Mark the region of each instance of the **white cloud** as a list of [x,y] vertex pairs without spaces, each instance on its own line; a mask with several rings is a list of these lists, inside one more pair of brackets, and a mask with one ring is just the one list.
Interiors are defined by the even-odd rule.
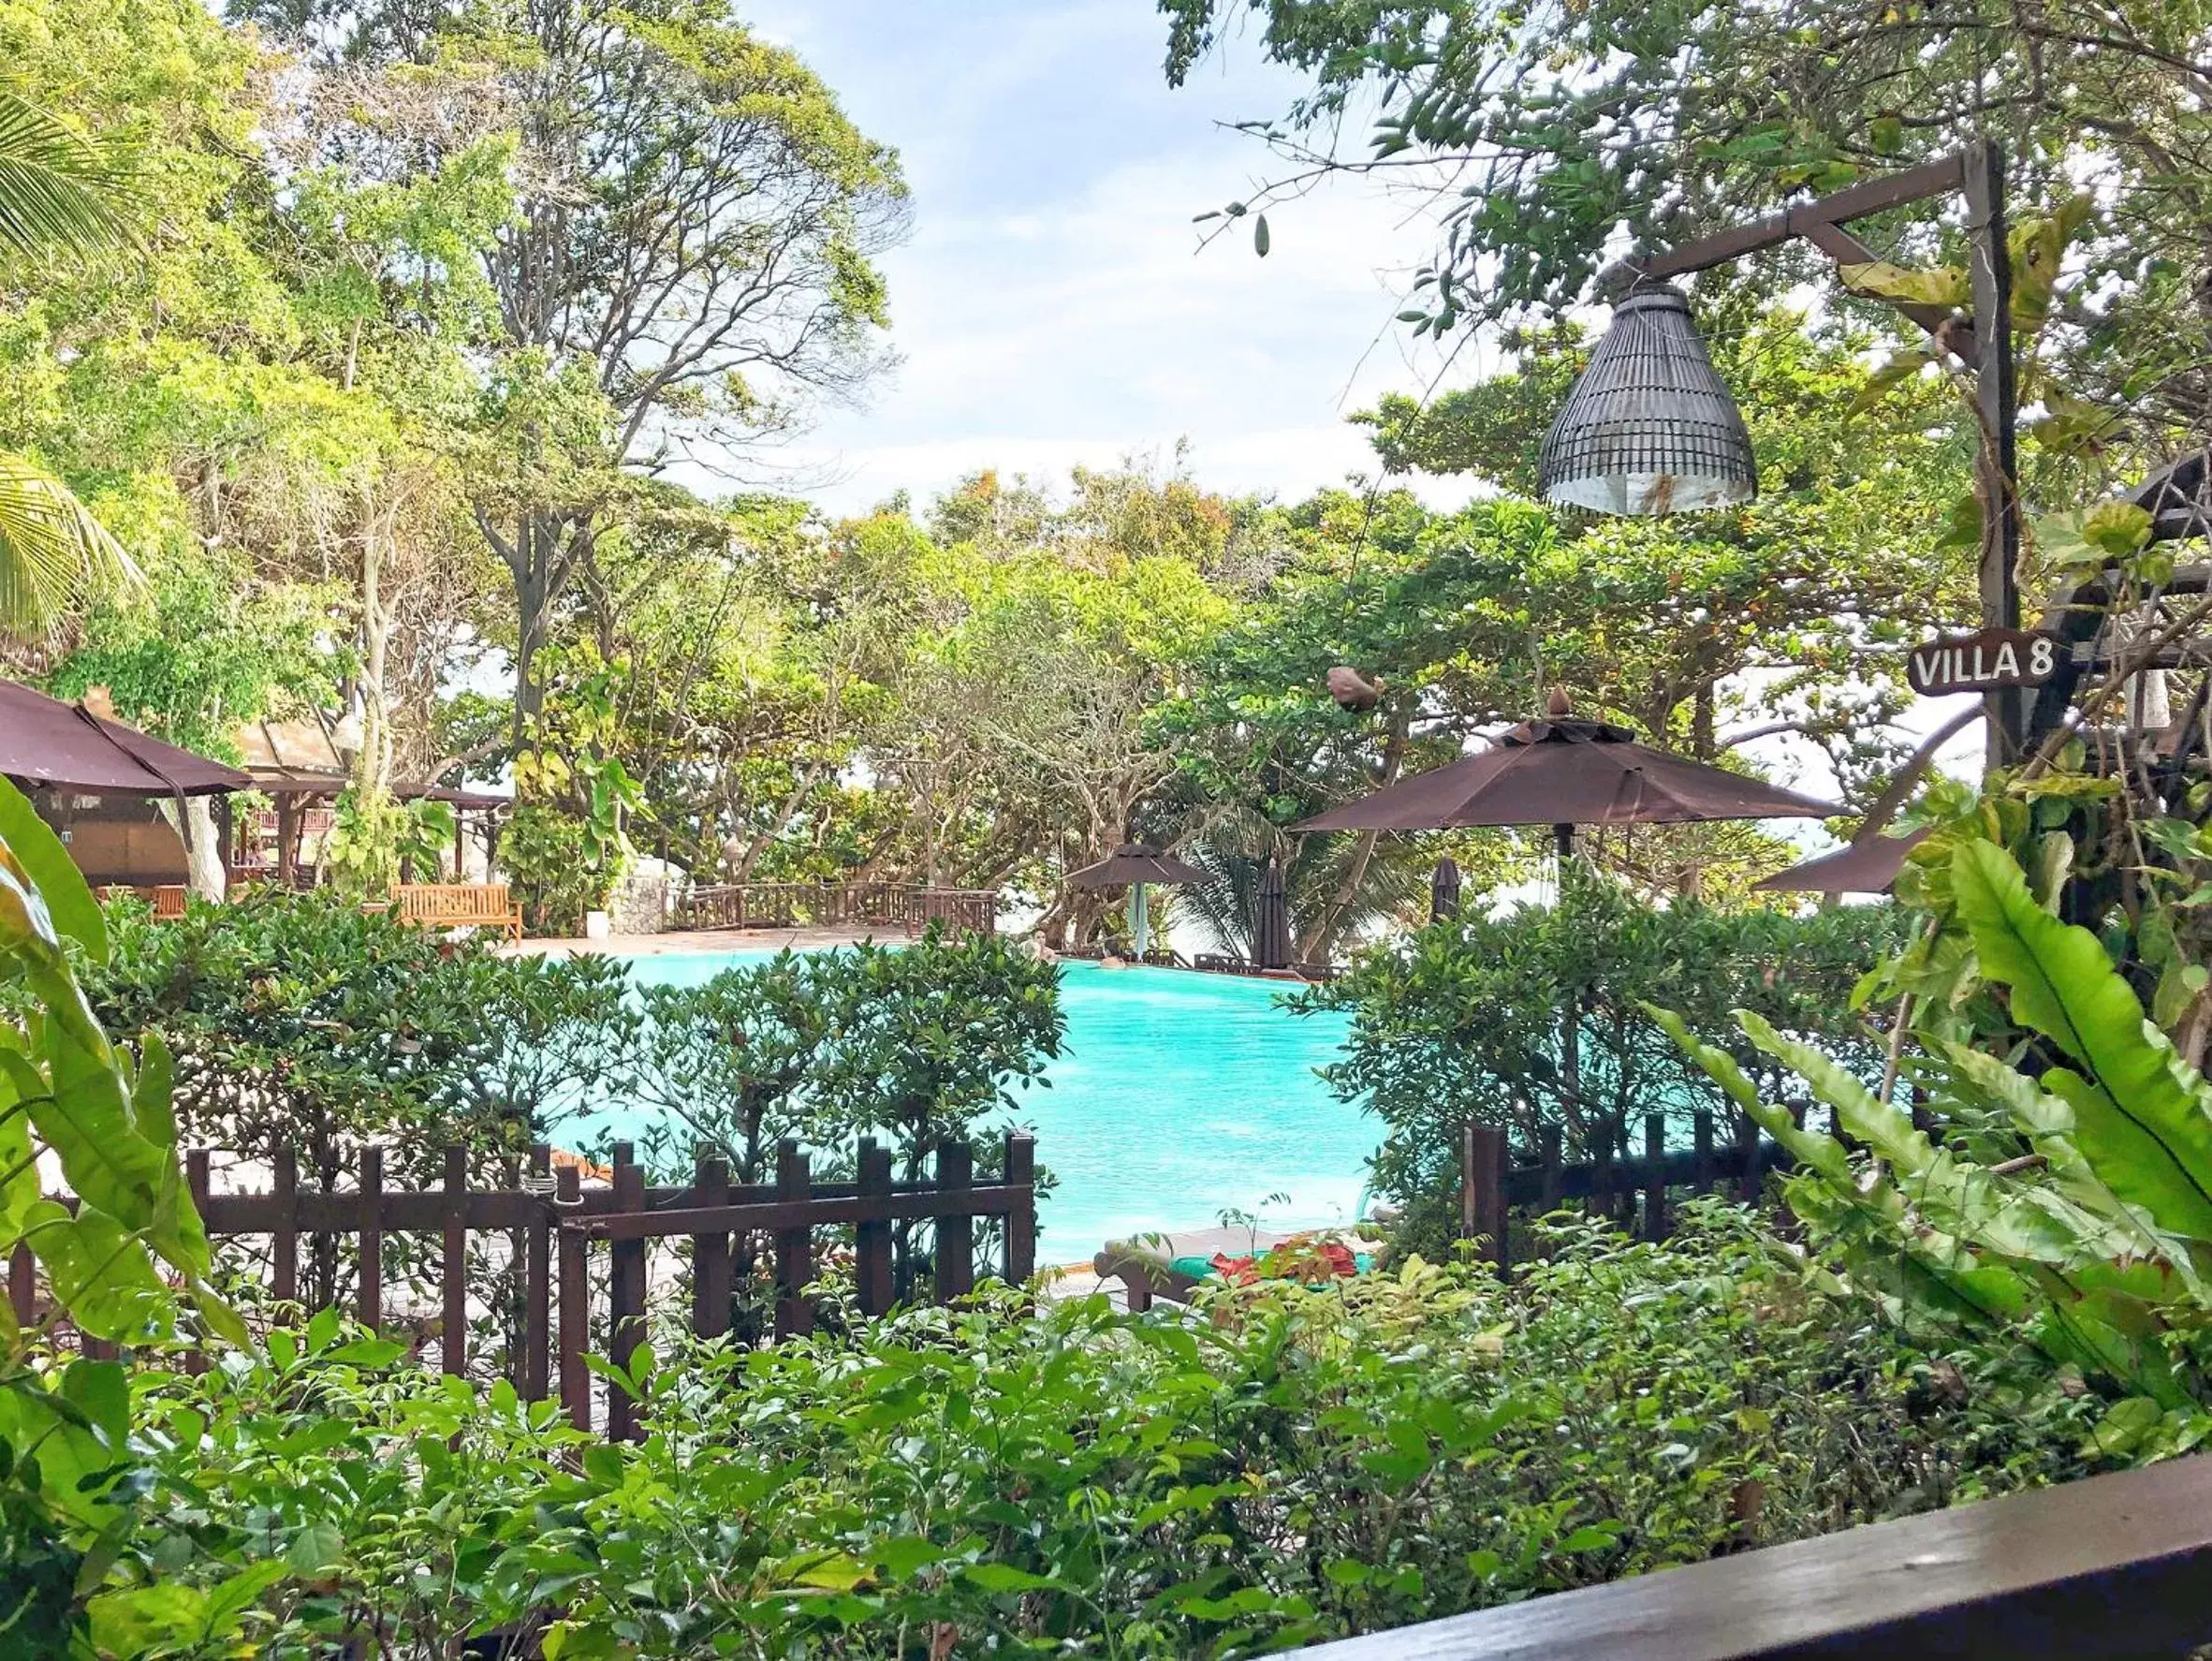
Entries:
[[937,5],[766,7],[765,24],[811,58],[867,130],[901,147],[916,189],[916,236],[886,260],[900,366],[859,410],[831,412],[781,460],[833,483],[814,493],[832,510],[855,511],[902,487],[925,496],[984,466],[1050,476],[1190,439],[1195,476],[1210,487],[1296,497],[1372,463],[1362,434],[1341,419],[1388,389],[1421,390],[1435,363],[1406,356],[1396,298],[1433,238],[1399,200],[1349,180],[1332,184],[1270,214],[1271,254],[1256,257],[1246,220],[1202,252],[1192,215],[1248,191],[1268,160],[1253,140],[1220,130],[1219,120],[1281,110],[1294,84],[1243,51],[1177,94],[1163,85],[1161,20],[1121,0],[1051,6]]

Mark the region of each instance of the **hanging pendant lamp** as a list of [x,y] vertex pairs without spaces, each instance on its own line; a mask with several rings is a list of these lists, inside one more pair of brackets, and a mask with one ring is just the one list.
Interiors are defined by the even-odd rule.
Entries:
[[1746,502],[1756,494],[1756,463],[1744,420],[1697,332],[1687,296],[1670,284],[1637,289],[1622,301],[1540,449],[1538,482],[1546,501],[1618,515],[1655,515]]

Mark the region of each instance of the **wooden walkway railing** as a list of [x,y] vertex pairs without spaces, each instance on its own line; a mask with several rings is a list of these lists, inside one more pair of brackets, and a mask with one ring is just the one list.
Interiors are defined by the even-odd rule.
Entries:
[[[765,1245],[774,1282],[773,1337],[781,1339],[812,1331],[816,1313],[804,1289],[817,1277],[816,1229],[851,1227],[855,1299],[863,1316],[881,1316],[894,1306],[894,1228],[901,1223],[933,1223],[932,1294],[945,1302],[974,1291],[975,1223],[1003,1218],[998,1270],[1009,1286],[1025,1284],[1034,1272],[1036,1221],[1033,1139],[1018,1133],[1006,1137],[1001,1180],[978,1185],[965,1144],[941,1145],[930,1180],[894,1181],[891,1150],[862,1139],[855,1182],[816,1183],[797,1143],[781,1145],[773,1183],[733,1185],[722,1161],[702,1161],[687,1186],[650,1186],[628,1144],[616,1144],[610,1184],[585,1188],[575,1163],[553,1169],[547,1146],[533,1149],[528,1178],[503,1189],[472,1187],[466,1150],[446,1150],[443,1186],[424,1192],[387,1189],[382,1147],[359,1150],[355,1191],[328,1193],[300,1185],[297,1160],[286,1152],[274,1160],[268,1192],[211,1193],[209,1150],[189,1150],[185,1172],[211,1238],[265,1237],[270,1242],[269,1288],[280,1306],[301,1300],[300,1240],[345,1236],[357,1242],[355,1316],[372,1330],[388,1325],[385,1241],[393,1234],[439,1235],[437,1343],[445,1374],[468,1375],[472,1296],[491,1291],[470,1281],[470,1237],[504,1239],[512,1257],[501,1267],[520,1285],[521,1328],[507,1376],[527,1401],[544,1400],[554,1388],[574,1425],[592,1428],[592,1381],[584,1361],[593,1326],[592,1256],[603,1248],[607,1259],[606,1354],[625,1368],[647,1333],[650,1242],[686,1240],[691,1262],[689,1328],[701,1338],[730,1331],[736,1242]],[[9,1293],[19,1323],[29,1325],[41,1315],[40,1279],[29,1252],[20,1247],[9,1266]],[[635,1403],[611,1390],[605,1429],[616,1440],[637,1435]]]
[[1709,1193],[1732,1189],[1748,1203],[1759,1198],[1766,1173],[1792,1169],[1792,1155],[1744,1122],[1736,1139],[1724,1147],[1716,1143],[1714,1115],[1702,1110],[1693,1115],[1692,1147],[1667,1150],[1665,1116],[1655,1113],[1645,1116],[1643,1155],[1625,1159],[1603,1157],[1573,1164],[1563,1163],[1561,1132],[1552,1125],[1540,1132],[1541,1157],[1536,1164],[1515,1166],[1509,1162],[1505,1133],[1499,1127],[1472,1123],[1462,1125],[1460,1150],[1460,1238],[1487,1240],[1487,1256],[1502,1270],[1510,1268],[1510,1218],[1515,1210],[1545,1213],[1569,1200],[1592,1200],[1601,1208],[1636,1202],[1635,1235],[1650,1242],[1669,1237],[1674,1220],[1668,1198],[1671,1190]]
[[931,921],[975,933],[995,933],[998,897],[994,891],[875,884],[747,883],[694,888],[677,903],[676,926],[695,930],[813,927],[833,928],[886,927],[916,934]]
[[2065,1657],[2104,1661],[2182,1661],[2212,1639],[2212,1457],[2200,1456],[2015,1496],[1881,1523],[1514,1605],[1315,1647],[1302,1653],[1319,1661],[1922,1661],[1970,1657]]

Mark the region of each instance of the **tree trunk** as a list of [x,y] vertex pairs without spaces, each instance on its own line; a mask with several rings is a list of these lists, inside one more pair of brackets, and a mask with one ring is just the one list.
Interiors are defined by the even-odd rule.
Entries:
[[186,885],[193,894],[218,904],[226,898],[227,872],[221,836],[209,797],[186,798],[182,822],[174,800],[158,801],[157,809],[183,843],[186,863]]

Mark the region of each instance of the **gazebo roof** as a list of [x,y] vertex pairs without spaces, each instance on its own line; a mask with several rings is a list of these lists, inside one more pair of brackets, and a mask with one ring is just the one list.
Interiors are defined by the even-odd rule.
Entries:
[[157,797],[206,795],[247,788],[253,783],[244,772],[147,735],[121,722],[95,714],[82,704],[57,700],[19,683],[0,681],[0,772],[27,786],[73,789],[90,793]]
[[1211,881],[1212,874],[1181,860],[1151,844],[1134,843],[1121,845],[1106,859],[1069,874],[1067,881],[1073,888],[1100,889],[1139,884],[1187,884]]

